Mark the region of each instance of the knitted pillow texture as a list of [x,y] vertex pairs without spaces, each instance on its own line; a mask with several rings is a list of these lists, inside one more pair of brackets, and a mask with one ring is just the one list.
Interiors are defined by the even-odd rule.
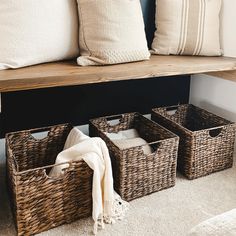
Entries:
[[214,56],[218,56],[222,55],[220,44],[220,27],[219,18],[222,1],[220,0],[156,0],[156,28],[155,37],[152,46],[152,53],[157,54],[170,55],[168,54],[181,55],[191,55]]
[[82,66],[93,65],[99,65],[123,63],[135,61],[145,60],[149,59],[150,55],[147,44],[144,27],[143,17],[140,2],[139,0],[78,0],[79,18],[80,23],[79,36],[80,56],[77,60],[78,64]]
[[40,63],[67,59],[79,56],[78,39],[78,17],[76,0],[1,0],[0,5],[0,69],[17,68]]

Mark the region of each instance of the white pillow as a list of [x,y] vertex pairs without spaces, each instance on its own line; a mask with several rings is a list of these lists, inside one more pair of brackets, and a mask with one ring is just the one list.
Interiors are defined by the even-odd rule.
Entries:
[[98,65],[109,64],[124,63],[134,61],[146,60],[149,59],[150,55],[147,44],[144,27],[143,17],[140,2],[139,0],[78,0],[80,27],[79,42],[81,55],[77,60],[78,64],[82,66],[91,65]]
[[76,0],[0,0],[0,69],[17,68],[45,62],[60,60],[76,57],[79,53],[78,44],[78,20]]
[[157,9],[156,12],[156,26],[157,28],[152,46],[152,53],[157,54],[170,55],[168,54],[181,55],[192,55],[215,56],[220,56],[222,53],[220,45],[220,35],[219,31],[220,25],[219,20],[219,16],[221,8],[221,0],[156,0]]

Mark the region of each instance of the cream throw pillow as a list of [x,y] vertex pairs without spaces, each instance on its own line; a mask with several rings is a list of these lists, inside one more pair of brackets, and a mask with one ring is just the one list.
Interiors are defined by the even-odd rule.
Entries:
[[0,69],[17,68],[45,62],[53,61],[77,57],[79,53],[78,42],[78,17],[76,0],[0,0]]
[[157,9],[156,14],[156,25],[157,29],[155,33],[155,37],[152,46],[152,53],[157,54],[170,55],[168,54],[181,55],[192,55],[215,56],[220,56],[222,53],[220,46],[220,40],[219,31],[220,25],[219,20],[219,16],[221,8],[221,0],[156,0]]
[[80,25],[79,43],[81,56],[76,60],[80,66],[93,65],[116,64],[149,59],[150,55],[147,44],[141,7],[139,0],[78,0],[78,4]]

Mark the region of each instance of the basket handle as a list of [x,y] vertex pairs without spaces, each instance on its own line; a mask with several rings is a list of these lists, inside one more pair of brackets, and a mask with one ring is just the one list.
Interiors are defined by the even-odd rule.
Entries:
[[39,128],[35,128],[30,130],[29,129],[30,133],[35,133],[40,132],[49,131],[49,132],[61,126],[67,126],[70,124],[68,123],[64,124],[60,124],[52,126],[43,127]]
[[161,141],[155,141],[147,144],[141,145],[141,147],[144,146],[149,145],[152,149],[153,150],[151,154],[148,155],[154,155],[152,154],[156,155],[161,148],[164,148],[168,146],[166,145],[168,145],[166,141],[168,140],[162,141],[164,140],[159,140]]
[[[53,133],[56,128],[57,130],[57,128],[62,126],[62,123],[61,125],[49,126],[47,127],[37,128],[26,131],[21,131],[23,132],[30,138],[34,140],[40,140],[45,139],[49,137],[51,133]],[[32,135],[32,134],[36,133],[40,133],[41,132],[47,132],[47,135],[45,137],[41,138],[37,138]],[[63,126],[66,126],[70,124],[68,124],[63,124]]]
[[19,135],[25,137],[29,136],[30,137],[35,138],[31,135],[35,133],[46,132],[47,130],[48,134],[48,135],[53,131],[59,127],[63,125],[64,126],[70,126],[70,124],[68,123],[64,124],[61,124],[53,126],[44,127],[40,128],[36,128],[28,130],[24,130],[20,131],[12,132],[6,134],[6,138],[16,135]]
[[164,108],[165,109],[165,113],[170,116],[173,116],[177,114],[179,110],[179,105],[174,105],[176,106],[172,106]]
[[41,167],[37,167],[32,169],[27,170],[19,171],[19,174],[31,173],[35,173],[33,172],[37,171],[43,175],[44,175],[48,178],[54,179],[53,178],[55,177],[50,177],[46,174],[46,170],[49,169],[50,169],[57,166],[67,165],[69,166],[63,169],[64,171],[63,176],[65,172],[70,168],[71,168],[71,167],[73,163],[77,163],[81,161],[66,161],[68,162],[64,162],[56,164],[49,165]]
[[[125,114],[121,114],[109,116],[107,116],[103,118],[103,122],[105,122],[105,123],[107,127],[107,128],[111,128],[114,129],[118,128],[127,121],[126,120],[126,119],[128,115],[132,114],[132,113],[127,113]],[[110,121],[115,120],[117,119],[118,121],[118,123],[116,122],[113,124],[112,125]],[[134,114],[136,113],[133,113],[133,115]]]
[[[125,116],[125,114],[121,114],[117,115],[109,116],[105,117],[105,119],[107,123],[110,127],[113,127],[120,124],[124,122]],[[120,121],[117,121],[120,123],[116,124],[118,123],[115,124],[112,124],[109,122],[116,119]]]
[[206,130],[207,136],[211,138],[216,138],[222,136],[227,130],[227,126],[220,126],[216,127],[210,128]]
[[217,128],[209,130],[209,136],[213,138],[218,137],[221,133],[223,130],[223,128]]
[[157,150],[163,147],[163,143],[161,142],[153,142],[148,144],[152,149],[153,150],[151,154],[155,154],[159,151]]
[[[131,148],[137,149],[137,150],[141,148],[142,155],[142,156],[144,155],[148,156],[152,155],[156,155],[158,151],[158,149],[162,148],[165,145],[160,141],[156,141],[154,142],[148,143],[133,147]],[[146,147],[147,146],[151,147],[152,151],[151,153],[147,154],[144,153],[144,149],[143,151],[142,148]],[[127,149],[123,149],[123,151],[126,150],[130,149],[128,147]]]

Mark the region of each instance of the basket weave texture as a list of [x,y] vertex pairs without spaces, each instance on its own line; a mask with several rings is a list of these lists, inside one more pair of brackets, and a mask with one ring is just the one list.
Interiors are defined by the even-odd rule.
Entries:
[[[175,135],[157,124],[137,113],[129,113],[117,116],[105,117],[91,120],[89,128],[91,136],[99,136],[105,141],[109,149],[112,162],[114,179],[114,185],[115,189],[121,196],[124,200],[129,201],[163,189],[171,187],[175,185],[176,176],[177,154],[179,138]],[[152,154],[146,156],[143,152],[142,146],[139,146],[121,150],[110,140],[104,132],[115,133],[124,130],[133,129],[133,128],[137,130],[141,138],[147,141],[154,150]],[[119,123],[115,125],[111,125],[109,121],[111,119],[119,119]]]
[[[8,186],[15,221],[18,234],[23,236],[32,235],[47,230],[65,223],[69,223],[81,218],[90,216],[92,211],[92,180],[93,172],[84,161],[74,162],[69,163],[69,167],[65,169],[63,175],[57,178],[51,178],[47,175],[53,166],[55,166],[55,160],[58,154],[63,149],[67,136],[72,128],[69,124],[65,124],[52,127],[11,133],[6,135],[7,168]],[[42,131],[49,131],[47,136],[42,139],[37,139],[32,136],[31,132],[40,132]]]
[[233,163],[233,157],[235,137],[235,124],[227,120],[213,114],[205,110],[190,104],[185,104],[176,106],[156,108],[152,110],[152,119],[162,125],[176,134],[180,137],[180,142],[178,160],[178,169],[189,179],[193,179],[232,167]]

